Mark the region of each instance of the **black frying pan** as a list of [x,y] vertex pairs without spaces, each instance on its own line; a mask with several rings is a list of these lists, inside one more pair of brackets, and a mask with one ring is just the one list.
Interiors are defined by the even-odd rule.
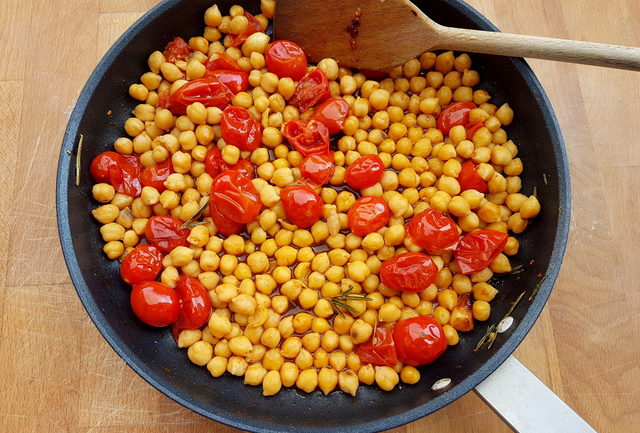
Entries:
[[[526,271],[516,276],[495,277],[492,282],[501,290],[492,304],[491,318],[472,332],[461,335],[460,344],[451,348],[436,362],[421,369],[422,379],[417,385],[402,385],[389,394],[374,387],[361,386],[355,399],[339,391],[324,397],[319,390],[308,395],[295,389],[286,389],[274,397],[264,398],[260,388],[244,386],[241,379],[227,375],[214,380],[206,369],[191,364],[183,350],[177,348],[168,329],[153,329],[143,325],[133,315],[129,306],[129,287],[120,280],[117,261],[110,261],[103,255],[99,227],[89,212],[98,205],[91,198],[90,161],[98,154],[112,148],[113,141],[124,133],[122,126],[136,103],[128,95],[128,86],[147,70],[146,59],[153,50],[160,49],[176,35],[187,38],[202,32],[203,13],[213,0],[166,0],[142,17],[111,48],[96,68],[81,93],[68,125],[60,154],[56,189],[58,224],[65,260],[79,296],[93,321],[114,350],[141,376],[156,388],[177,402],[211,419],[243,429],[257,431],[326,432],[379,431],[413,421],[445,406],[474,388],[499,366],[515,349],[527,334],[546,303],[560,268],[569,229],[570,191],[568,166],[560,130],[549,101],[536,77],[524,60],[473,54],[473,64],[482,76],[481,88],[488,90],[497,103],[508,101],[516,113],[515,123],[508,127],[508,135],[518,144],[525,167],[522,192],[531,193],[535,185],[543,210],[521,237],[520,253],[511,260],[513,264],[524,264]],[[472,8],[458,0],[431,0],[416,3],[440,24],[471,29],[498,30]],[[527,292],[512,314],[516,322],[505,334],[500,334],[491,349],[472,351],[490,323],[497,323],[523,289]],[[75,155],[80,134],[84,135],[80,185],[75,185]],[[429,389],[435,381],[444,377],[453,379],[448,390],[436,392]],[[547,275],[532,301],[527,300],[539,280],[538,274]],[[259,1],[242,1],[249,11],[259,13]],[[222,11],[236,2],[217,0]]]

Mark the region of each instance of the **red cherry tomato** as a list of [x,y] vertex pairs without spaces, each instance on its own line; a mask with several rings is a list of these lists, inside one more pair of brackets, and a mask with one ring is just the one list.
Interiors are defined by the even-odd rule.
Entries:
[[180,37],[176,37],[174,40],[168,43],[163,53],[167,62],[175,63],[175,61],[180,60],[184,60],[191,54],[191,50],[190,46],[186,43],[184,39]]
[[207,71],[205,77],[210,78],[214,78],[224,85],[234,94],[247,90],[249,86],[248,75],[247,73],[242,71],[222,70],[216,70],[214,71]]
[[472,160],[468,160],[462,163],[460,172],[457,179],[460,185],[462,191],[474,189],[484,194],[488,189],[487,184],[477,172],[476,165]]
[[454,245],[460,239],[455,221],[445,214],[436,210],[428,209],[414,216],[406,225],[406,230],[413,243],[423,248],[430,254],[435,254],[444,250]]
[[327,76],[319,69],[314,69],[306,74],[299,82],[296,87],[294,94],[289,100],[289,104],[299,109],[301,113],[305,111],[310,107],[330,97],[330,91]]
[[220,125],[222,133],[222,137],[227,144],[231,144],[243,150],[253,151],[261,145],[261,125],[259,121],[253,118],[248,110],[241,107],[231,106],[224,109]]
[[380,271],[380,277],[383,284],[394,290],[409,292],[418,292],[425,289],[434,282],[438,271],[437,267],[429,256],[425,254],[414,252],[406,252],[382,263]]
[[308,180],[317,185],[323,185],[329,182],[334,173],[335,169],[333,155],[330,153],[325,153],[321,154],[312,154],[304,158],[299,165],[301,175],[304,180]]
[[248,20],[248,26],[240,34],[236,35],[228,35],[234,47],[238,47],[240,45],[252,34],[258,32],[262,32],[263,30],[262,26],[258,20],[250,13],[245,11],[244,15]]
[[190,229],[180,229],[180,226],[184,223],[180,220],[171,216],[152,216],[148,221],[145,230],[145,236],[150,244],[156,247],[163,252],[168,253],[178,246],[189,246],[187,238],[190,233]]
[[262,205],[259,195],[250,179],[246,175],[239,171],[235,170],[229,170],[218,175],[214,181],[212,187],[211,199],[221,214],[235,222],[245,224],[250,222],[257,218]]
[[132,168],[140,172],[145,168],[140,161],[140,160],[139,156],[135,155],[122,155],[125,160],[129,163]]
[[197,329],[203,326],[209,319],[212,307],[210,298],[207,290],[200,282],[197,278],[185,275],[181,275],[178,280],[176,291],[180,300],[181,310],[180,314],[174,326],[180,329]]
[[222,172],[228,170],[226,162],[222,159],[221,150],[215,146],[209,149],[205,157],[205,170],[213,179]]
[[185,84],[168,97],[167,106],[173,114],[185,115],[187,106],[195,102],[200,102],[206,107],[216,107],[223,109],[227,106],[233,95],[229,88],[223,84],[214,77],[207,77],[190,81]]
[[395,324],[393,331],[393,339],[395,343],[397,355],[399,360],[408,365],[417,366],[425,365],[433,362],[445,352],[447,348],[447,341],[443,329],[439,323],[431,317],[420,316],[403,320]]
[[375,345],[372,340],[357,346],[355,353],[359,356],[361,365],[370,364],[374,366],[385,366],[395,367],[398,361],[392,333],[392,330],[383,326],[379,326],[375,331]]
[[314,190],[305,184],[300,184],[296,185],[289,185],[282,189],[281,194],[281,198],[286,215],[290,222],[302,229],[308,228],[321,218],[324,206],[322,200]]
[[307,72],[307,59],[305,54],[300,46],[291,41],[285,40],[278,40],[269,44],[266,50],[265,55],[266,66],[269,72],[276,74],[280,78],[285,77],[289,77],[298,82]]
[[151,281],[155,279],[162,269],[162,265],[163,255],[158,248],[151,245],[140,244],[129,253],[122,262],[120,269],[121,278],[127,283],[131,285],[147,281]]
[[170,157],[165,161],[146,168],[142,171],[140,178],[143,186],[151,186],[155,188],[160,192],[162,192],[166,190],[164,183],[170,174],[174,172]]
[[148,325],[156,327],[161,327],[169,325],[173,323],[178,319],[180,312],[180,305],[178,296],[175,290],[168,286],[162,283],[154,281],[150,281],[134,285],[130,297],[130,304],[135,315],[143,322]]
[[387,224],[391,215],[389,207],[386,201],[382,197],[366,196],[355,201],[348,212],[348,222],[350,230],[357,236],[365,236],[370,233],[376,232]]
[[240,171],[244,175],[252,179],[255,177],[255,166],[248,160],[244,159],[240,159],[237,163],[230,166],[229,167],[230,170],[235,170]]
[[383,161],[376,155],[364,155],[359,158],[348,167],[345,174],[345,180],[350,187],[357,189],[363,189],[374,185],[379,182],[384,172],[385,168]]
[[492,230],[479,230],[466,235],[460,240],[455,253],[457,263],[461,273],[465,274],[469,274],[480,271],[488,266],[502,251],[508,240],[508,234]]
[[246,225],[234,221],[221,214],[217,208],[214,203],[210,203],[209,208],[209,214],[214,224],[217,228],[219,233],[225,236],[241,233]]
[[116,192],[135,197],[141,193],[142,187],[140,180],[140,166],[137,157],[126,155],[130,157],[128,158],[115,152],[104,152],[93,159],[90,168],[90,172],[93,178],[97,182],[105,182],[110,184],[115,188]]
[[470,141],[477,130],[484,126],[482,122],[473,122],[471,123],[470,123],[465,126],[466,132],[466,139]]
[[236,61],[227,55],[223,53],[214,53],[205,64],[206,69],[209,71],[218,71],[222,70],[227,71],[242,71],[242,69],[237,65]]
[[469,113],[472,109],[477,108],[476,104],[469,102],[455,102],[445,107],[438,116],[436,124],[438,129],[446,136],[452,127],[459,125],[466,126],[469,122]]
[[310,119],[308,120],[292,120],[286,123],[283,130],[283,134],[290,144],[305,157],[311,154],[323,154],[328,152],[329,146],[329,132],[326,126],[317,120]]
[[328,99],[323,102],[315,109],[310,118],[322,122],[328,129],[331,136],[343,130],[344,124],[349,115],[349,105],[344,99],[338,96],[336,96]]

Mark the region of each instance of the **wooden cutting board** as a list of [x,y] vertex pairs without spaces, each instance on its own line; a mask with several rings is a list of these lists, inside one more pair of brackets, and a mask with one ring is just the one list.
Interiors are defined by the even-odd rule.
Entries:
[[[56,163],[64,127],[83,84],[102,54],[129,25],[157,2],[153,0],[1,0],[0,15],[0,138],[0,411],[0,432],[149,433],[208,433],[236,431],[193,414],[157,392],[130,370],[103,340],[84,311],[72,287],[60,251],[55,223],[54,190]],[[548,62],[530,61],[555,107],[565,137],[572,172],[573,192],[572,228],[565,261],[551,301],[515,355],[600,432],[630,433],[640,431],[640,376],[638,339],[640,291],[640,224],[640,138],[640,73]],[[636,0],[568,0],[561,2],[542,0],[472,0],[468,1],[504,31],[587,40],[640,46],[640,3]],[[431,416],[395,430],[399,432],[509,432],[508,428],[473,392]]]

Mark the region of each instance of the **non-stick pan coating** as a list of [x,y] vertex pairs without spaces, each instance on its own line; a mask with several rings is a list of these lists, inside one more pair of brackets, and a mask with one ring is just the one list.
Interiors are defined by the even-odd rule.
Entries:
[[[417,385],[402,385],[389,394],[374,387],[361,386],[355,399],[339,391],[324,397],[319,390],[308,395],[290,388],[268,399],[262,396],[260,387],[243,386],[241,379],[227,375],[214,380],[207,370],[190,363],[184,350],[177,348],[168,329],[153,329],[140,324],[129,308],[129,287],[119,279],[117,262],[108,260],[101,251],[102,243],[97,225],[89,211],[98,205],[91,198],[90,161],[99,153],[111,149],[115,138],[124,135],[122,126],[137,102],[128,97],[128,86],[147,70],[146,59],[151,52],[162,47],[176,35],[186,38],[202,33],[203,12],[214,0],[172,0],[162,3],[144,16],[121,37],[101,61],[84,88],[70,119],[60,155],[57,185],[58,224],[66,262],[80,298],[93,321],[112,347],[139,374],[156,388],[181,404],[207,417],[242,429],[258,431],[354,431],[378,431],[409,422],[433,412],[468,392],[498,367],[523,339],[542,309],[558,273],[567,239],[570,205],[568,166],[558,125],[547,97],[527,64],[522,60],[472,54],[473,68],[479,71],[482,79],[480,87],[489,91],[495,103],[509,102],[515,112],[515,122],[506,129],[518,147],[526,169],[522,176],[524,193],[530,194],[535,184],[543,210],[521,237],[520,253],[511,261],[515,264],[525,263],[526,271],[516,276],[494,278],[493,283],[501,290],[492,304],[491,318],[472,332],[461,335],[460,344],[450,349],[435,363],[421,369],[422,379]],[[476,29],[496,30],[486,19],[462,2],[451,0],[432,0],[416,3],[440,24]],[[508,332],[500,335],[491,350],[472,351],[488,325],[498,321],[521,292],[526,290],[527,294],[512,314],[516,323]],[[75,154],[80,133],[84,136],[80,186],[75,186]],[[445,392],[436,393],[429,389],[433,381],[446,377],[452,378],[452,386]],[[547,275],[534,301],[527,301],[531,290],[539,280],[537,274]],[[249,11],[259,13],[259,1],[242,2]],[[217,1],[222,11],[236,2]]]

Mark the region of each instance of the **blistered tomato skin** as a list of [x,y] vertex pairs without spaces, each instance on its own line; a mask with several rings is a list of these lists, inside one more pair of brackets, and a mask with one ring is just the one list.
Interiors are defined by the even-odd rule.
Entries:
[[137,284],[133,286],[130,297],[130,304],[135,315],[145,324],[156,327],[161,327],[171,325],[178,319],[180,312],[180,307],[179,298],[175,290],[162,283],[154,281],[150,281]]
[[228,35],[234,47],[237,47],[243,43],[250,35],[254,33],[263,31],[262,27],[259,21],[250,13],[245,11],[244,15],[248,20],[248,24],[246,28],[240,34],[236,35]]
[[248,76],[247,72],[240,71],[218,70],[207,71],[205,77],[210,78],[214,78],[229,89],[234,94],[248,90],[249,85]]
[[414,252],[408,252],[396,256],[393,258],[382,263],[380,274],[381,282],[391,289],[408,292],[418,292],[425,289],[434,282],[438,272],[438,268],[429,256],[425,254]]
[[395,324],[393,331],[393,339],[395,344],[398,360],[404,363],[415,367],[425,365],[431,363],[441,356],[447,350],[447,342],[444,331],[439,323],[431,317],[425,317],[421,316],[403,320]]
[[138,157],[131,155],[122,155],[113,151],[108,151],[100,154],[93,159],[90,168],[90,172],[93,178],[96,182],[103,182],[111,184],[117,192],[134,197],[138,196],[142,189],[140,178],[141,168]]
[[265,55],[266,66],[269,72],[276,74],[279,78],[288,77],[298,82],[307,72],[307,59],[305,54],[301,47],[292,41],[284,40],[278,40],[269,44],[266,50]]
[[335,171],[334,159],[332,153],[325,153],[323,154],[312,154],[304,158],[301,162],[299,166],[302,178],[311,182],[317,185],[323,185],[329,182]]
[[109,175],[109,167],[120,164],[124,160],[121,154],[112,151],[108,151],[100,154],[93,159],[90,168],[91,175],[95,182],[110,182]]
[[205,66],[208,71],[235,71],[242,72],[242,69],[238,66],[237,62],[227,55],[223,53],[215,53],[205,62]]
[[191,50],[189,46],[184,39],[180,37],[176,37],[174,40],[167,44],[163,53],[165,57],[167,62],[175,63],[175,61],[180,60],[184,61],[191,52]]
[[168,97],[165,104],[170,111],[174,114],[181,115],[186,114],[186,110],[187,106],[198,101],[206,107],[216,107],[223,109],[227,106],[233,95],[227,86],[223,84],[215,77],[204,77],[204,78],[192,80],[185,84]]
[[459,238],[457,227],[455,221],[444,213],[431,209],[427,209],[413,217],[406,225],[406,230],[413,243],[423,248],[430,254],[435,254],[455,245]]
[[197,278],[185,275],[181,275],[175,289],[180,301],[180,314],[174,325],[181,329],[197,329],[203,326],[209,319],[212,307],[210,298],[207,291]]
[[356,189],[363,189],[374,185],[380,181],[384,172],[385,168],[383,161],[376,155],[364,155],[359,158],[348,167],[345,174],[345,179],[349,186]]
[[479,191],[477,192],[485,193],[488,188],[487,184],[477,172],[476,169],[476,164],[471,160],[467,160],[461,164],[461,170],[459,174],[457,179],[460,185],[461,191],[472,189]]
[[237,170],[228,170],[217,176],[212,185],[212,190],[211,199],[220,213],[224,216],[237,223],[246,224],[256,219],[260,211],[262,204],[259,195],[249,177],[242,172]]
[[472,109],[477,108],[476,104],[469,102],[455,102],[445,107],[438,116],[436,123],[437,128],[446,136],[454,126],[461,125],[466,127],[469,122],[469,113]]
[[120,274],[123,280],[130,285],[153,280],[157,277],[162,269],[163,254],[159,249],[151,245],[141,244],[136,247],[126,256],[121,265],[120,270]]
[[330,98],[318,105],[310,117],[310,118],[322,122],[328,129],[331,136],[343,130],[345,122],[349,115],[349,105],[342,97],[336,96]]
[[213,178],[217,177],[217,175],[224,171],[228,170],[228,166],[222,158],[221,150],[217,147],[214,146],[208,150],[204,161],[205,165],[205,171]]
[[316,192],[307,185],[303,184],[297,185],[290,185],[282,189],[281,194],[281,199],[288,219],[294,224],[302,229],[310,227],[321,218],[323,211],[323,201]]
[[365,236],[370,233],[376,232],[387,224],[391,215],[389,207],[386,201],[382,197],[366,196],[357,200],[351,207],[348,212],[348,222],[350,230],[357,236]]
[[299,109],[301,113],[320,102],[330,97],[330,90],[328,80],[325,74],[319,69],[314,69],[306,74],[300,81],[296,87],[294,94],[289,100],[289,104]]
[[492,230],[479,230],[466,235],[460,240],[455,253],[457,263],[461,273],[465,274],[469,274],[480,271],[488,266],[503,250],[508,240],[508,234]]
[[255,176],[255,166],[248,160],[244,159],[240,159],[236,164],[229,166],[229,170],[237,170],[250,179],[253,179]]
[[150,186],[156,188],[160,193],[166,190],[164,183],[170,174],[174,172],[170,157],[165,161],[146,168],[142,171],[140,178],[143,186]]
[[375,343],[371,340],[357,346],[355,353],[359,356],[361,365],[370,364],[376,366],[384,366],[395,367],[398,361],[394,342],[393,338],[392,329],[382,326],[378,326],[375,331]]
[[215,204],[210,202],[209,207],[209,213],[212,220],[214,224],[218,230],[222,235],[227,236],[234,234],[239,234],[245,229],[245,225],[234,221],[221,214]]
[[315,154],[321,154],[328,153],[329,149],[329,130],[324,124],[314,119],[302,120],[295,119],[286,123],[283,130],[283,134],[290,144],[299,152],[304,156]]
[[232,106],[234,107],[227,107],[223,112],[220,124],[223,138],[227,144],[231,144],[242,150],[252,151],[258,148],[261,144],[262,131],[260,122],[252,117],[246,108]]
[[180,229],[183,222],[177,218],[170,216],[153,216],[148,220],[145,232],[145,236],[150,244],[156,247],[163,252],[168,253],[178,246],[189,246],[187,238],[190,233],[189,229]]

